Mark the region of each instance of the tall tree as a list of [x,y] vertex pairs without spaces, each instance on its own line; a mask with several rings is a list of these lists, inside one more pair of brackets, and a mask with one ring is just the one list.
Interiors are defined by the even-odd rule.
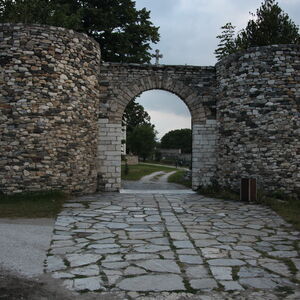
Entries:
[[166,149],[181,149],[182,153],[191,153],[192,151],[192,133],[191,129],[176,129],[178,130],[174,130],[170,131],[164,135],[161,139],[161,148]]
[[126,125],[126,129],[127,133],[131,133],[135,127],[142,125],[151,125],[150,119],[150,115],[146,112],[143,106],[135,102],[135,99],[131,100],[125,109],[123,117],[123,125]]
[[30,23],[46,23],[50,21],[50,13],[54,8],[53,3],[46,0],[0,0],[0,23],[6,22],[19,23],[19,22],[27,24]]
[[134,128],[132,132],[129,136],[127,142],[130,146],[130,148],[133,154],[138,155],[138,156],[143,158],[144,162],[153,152],[156,144],[155,138],[156,140],[156,133],[153,126],[147,124],[145,125],[140,125]]
[[256,46],[261,46],[275,44],[299,44],[300,42],[299,28],[295,24],[283,10],[279,7],[278,3],[273,0],[266,0],[257,11],[256,14],[252,14],[255,19],[248,21],[246,28],[241,31],[238,35],[236,41],[238,48],[245,49]]
[[249,48],[249,47],[262,46],[276,44],[300,44],[300,39],[299,28],[279,6],[275,0],[264,0],[259,9],[257,9],[256,14],[251,13],[252,19],[248,21],[246,28],[241,30],[233,40],[234,28],[227,28],[231,30],[223,33],[224,34],[218,36],[220,42],[215,52],[216,56],[219,60],[231,53]]
[[135,151],[133,144],[132,142],[131,144],[132,139],[131,137],[135,128],[142,126],[148,126],[153,128],[154,131],[154,126],[155,125],[151,124],[150,117],[150,115],[145,111],[143,106],[135,102],[134,98],[127,106],[124,113],[123,118],[123,126],[126,126],[126,152],[129,153],[134,153]]
[[130,0],[0,0],[0,22],[10,22],[39,23],[65,27],[86,33],[94,38],[100,44],[102,52],[102,60],[107,61],[145,63],[150,62],[152,55],[150,52],[151,48],[150,44],[159,42],[158,27],[155,27],[150,20],[150,12],[144,8],[140,10],[136,9],[134,1]]
[[236,46],[234,37],[235,35],[235,26],[233,26],[230,22],[221,27],[222,31],[223,30],[221,35],[218,35],[217,38],[220,39],[220,43],[218,44],[218,48],[215,50],[214,55],[215,53],[217,59],[220,60],[226,56],[231,54],[235,52],[236,50]]

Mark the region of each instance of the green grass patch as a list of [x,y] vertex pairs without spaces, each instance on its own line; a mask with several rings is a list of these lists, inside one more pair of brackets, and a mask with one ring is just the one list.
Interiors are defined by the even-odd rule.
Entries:
[[154,172],[161,171],[170,172],[178,169],[175,168],[156,165],[150,165],[141,163],[137,165],[129,165],[128,168],[128,173],[126,176],[125,171],[125,165],[121,165],[121,179],[124,180],[130,180],[135,181],[139,180],[144,176],[148,175]]
[[239,278],[238,274],[240,270],[240,267],[238,266],[233,266],[232,269],[232,277],[234,281],[237,281]]
[[279,286],[275,288],[275,291],[280,294],[281,298],[282,299],[286,298],[289,294],[290,295],[294,294],[294,289],[292,287],[288,286]]
[[31,192],[21,193],[10,195],[0,195],[0,218],[54,218],[61,210],[63,204],[68,197],[68,195],[60,191],[43,191],[39,192]]
[[217,184],[214,184],[212,185],[199,188],[198,193],[205,196],[213,198],[228,200],[236,200],[236,201],[240,200],[240,195],[237,193],[228,189],[224,189],[220,188]]
[[185,178],[186,172],[185,170],[180,170],[175,173],[169,176],[168,178],[168,182],[173,183],[180,184],[185,186],[189,188],[193,187],[192,186],[192,182],[191,179],[187,179]]
[[282,217],[288,222],[294,225],[294,227],[298,230],[300,230],[300,200],[294,199],[288,199],[280,200],[275,198],[267,197],[263,197],[260,201],[261,203],[266,205],[273,209],[276,213]]

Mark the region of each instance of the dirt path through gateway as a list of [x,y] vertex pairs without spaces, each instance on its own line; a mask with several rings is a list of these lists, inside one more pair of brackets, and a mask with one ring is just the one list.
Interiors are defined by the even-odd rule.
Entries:
[[170,176],[176,172],[176,171],[167,172],[161,171],[157,171],[143,177],[138,181],[134,181],[124,180],[122,182],[122,188],[128,190],[126,189],[133,190],[183,190],[188,189],[182,185],[173,183],[169,183],[168,180],[169,176]]

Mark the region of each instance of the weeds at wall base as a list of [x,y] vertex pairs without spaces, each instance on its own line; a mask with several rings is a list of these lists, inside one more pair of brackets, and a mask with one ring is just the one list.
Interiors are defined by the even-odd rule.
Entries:
[[14,194],[10,195],[0,194],[0,217],[3,218],[53,218],[59,213],[62,208],[63,204],[69,197],[69,195],[61,191],[55,190],[47,190],[49,191],[26,192]]
[[[300,199],[290,196],[285,195],[281,192],[277,191],[269,193],[259,190],[258,193],[258,198],[256,204],[260,204],[269,207],[273,210],[279,215],[287,222],[293,225],[295,229],[300,230]],[[223,188],[219,186],[217,182],[213,182],[211,185],[199,188],[198,193],[202,195],[214,198],[229,200],[240,201],[240,194],[227,188]]]

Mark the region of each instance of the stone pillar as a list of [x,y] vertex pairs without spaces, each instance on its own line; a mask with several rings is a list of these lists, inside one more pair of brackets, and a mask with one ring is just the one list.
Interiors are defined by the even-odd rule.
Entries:
[[204,124],[193,124],[193,140],[192,169],[192,187],[194,190],[201,186],[205,186],[211,184],[211,179],[215,176],[217,160],[216,150],[217,146],[217,120],[206,120]]
[[108,118],[100,118],[98,121],[99,134],[98,151],[98,190],[107,191],[118,191],[121,187],[121,148],[122,132],[122,128],[120,123],[111,123]]

